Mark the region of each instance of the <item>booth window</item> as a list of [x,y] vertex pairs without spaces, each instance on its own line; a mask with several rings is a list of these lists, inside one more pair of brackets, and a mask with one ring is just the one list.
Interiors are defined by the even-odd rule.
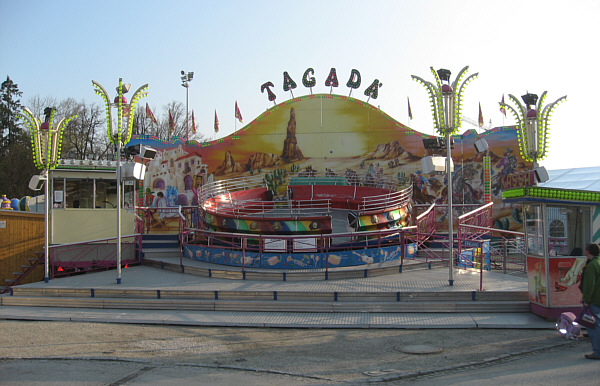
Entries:
[[[54,193],[54,207],[59,208],[113,209],[117,208],[117,182],[113,179],[96,179],[74,178],[56,178],[53,183]],[[123,201],[122,207],[129,208],[134,206],[136,197],[135,182],[131,181],[124,181],[122,197]]]
[[94,179],[66,179],[65,206],[67,208],[94,208],[94,203],[93,196],[94,190]]
[[524,205],[523,208],[524,211],[527,231],[527,253],[533,255],[544,256],[544,233],[542,215],[542,209],[540,205]]
[[585,206],[567,205],[562,206],[556,205],[548,205],[546,213],[547,217],[546,223],[548,224],[548,253],[551,255],[561,255],[565,256],[569,255],[574,248],[583,248],[588,241],[586,236],[589,231],[590,214],[589,208]]

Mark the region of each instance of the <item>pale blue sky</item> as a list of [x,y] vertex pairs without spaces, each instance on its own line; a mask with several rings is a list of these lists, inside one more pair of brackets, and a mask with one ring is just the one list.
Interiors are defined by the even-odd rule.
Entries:
[[[362,85],[351,95],[366,101],[363,91],[377,78],[383,83],[378,99],[369,101],[397,120],[427,134],[434,134],[426,89],[410,79],[413,74],[432,81],[429,67],[451,69],[454,77],[463,66],[470,65],[470,73],[479,72],[479,77],[466,88],[463,113],[476,121],[480,101],[486,125],[498,126],[512,124],[510,116],[505,121],[497,106],[503,94],[521,96],[528,91],[540,95],[547,89],[549,103],[566,94],[569,99],[557,108],[552,120],[549,156],[540,163],[550,169],[600,165],[596,157],[599,137],[593,113],[597,107],[592,93],[600,89],[600,80],[591,72],[598,64],[600,1],[441,1],[428,0],[422,1],[164,1],[54,1],[0,0],[0,78],[10,76],[23,93],[22,103],[26,105],[33,96],[82,99],[99,104],[102,100],[94,94],[91,81],[97,81],[110,91],[117,85],[120,77],[134,89],[149,82],[149,96],[145,99],[159,116],[162,106],[174,100],[185,103],[185,90],[180,84],[180,70],[194,71],[195,75],[189,89],[190,109],[194,109],[199,132],[212,139],[214,110],[218,112],[221,129],[218,136],[225,136],[242,127],[234,118],[234,105],[237,100],[246,124],[274,104],[259,90],[262,83],[272,81],[278,104],[290,98],[289,92],[283,92],[283,72],[287,71],[297,84],[294,96],[308,95],[310,91],[302,85],[302,75],[307,68],[314,67],[317,84],[313,93],[330,92],[324,83],[331,67],[336,68],[340,84],[335,93],[348,96],[349,90],[345,85],[353,68],[361,71]],[[409,124],[407,116],[407,96],[410,100],[414,119]],[[463,122],[463,130],[474,127]]]

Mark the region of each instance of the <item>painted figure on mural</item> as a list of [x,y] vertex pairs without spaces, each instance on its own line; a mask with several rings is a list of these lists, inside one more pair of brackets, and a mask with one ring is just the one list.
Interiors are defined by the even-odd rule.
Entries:
[[503,155],[503,158],[496,164],[495,168],[502,168],[500,175],[507,175],[511,174],[516,170],[517,164],[517,158],[513,154],[513,149],[507,148]]
[[161,225],[165,225],[165,222],[166,212],[162,209],[167,207],[167,200],[164,196],[163,192],[157,192],[156,206],[158,210],[158,218],[159,222]]
[[144,206],[147,207],[152,207],[154,203],[155,198],[154,193],[150,188],[146,188],[145,193],[144,202]]

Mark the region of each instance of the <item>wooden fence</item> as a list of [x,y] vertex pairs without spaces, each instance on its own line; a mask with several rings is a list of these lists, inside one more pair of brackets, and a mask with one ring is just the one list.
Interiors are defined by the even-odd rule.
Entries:
[[[5,279],[16,279],[12,272],[22,272],[21,266],[31,265],[29,259],[36,257],[36,252],[43,252],[44,248],[44,214],[25,212],[0,210],[0,287],[6,286]],[[44,265],[40,264],[33,272],[23,279],[22,284],[44,280]]]

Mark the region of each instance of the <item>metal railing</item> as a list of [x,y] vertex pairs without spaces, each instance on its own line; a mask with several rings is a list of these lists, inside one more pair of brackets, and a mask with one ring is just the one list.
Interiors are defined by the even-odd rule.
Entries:
[[[103,270],[116,267],[117,261],[117,237],[109,238],[74,243],[55,245],[49,247],[49,269],[51,278],[70,275],[74,273],[98,270]],[[121,244],[122,256],[121,265],[140,263],[140,254],[141,250],[138,246],[141,242],[141,234],[133,234],[121,237]]]

